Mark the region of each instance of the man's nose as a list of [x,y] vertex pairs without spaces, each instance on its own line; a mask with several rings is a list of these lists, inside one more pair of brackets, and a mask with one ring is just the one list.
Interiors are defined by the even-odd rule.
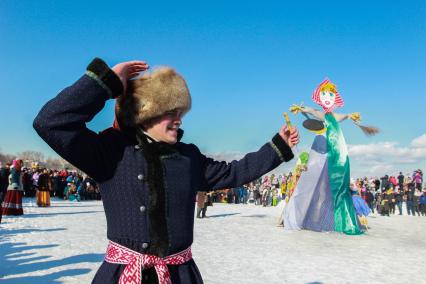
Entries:
[[181,125],[182,123],[182,117],[179,115],[175,117],[174,122],[176,124]]

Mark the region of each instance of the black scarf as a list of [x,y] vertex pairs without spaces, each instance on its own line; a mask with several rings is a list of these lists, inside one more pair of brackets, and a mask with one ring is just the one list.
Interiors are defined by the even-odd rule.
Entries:
[[[147,208],[149,223],[149,228],[151,243],[146,253],[163,257],[167,256],[169,244],[169,238],[167,224],[167,193],[164,184],[164,173],[161,161],[161,156],[173,154],[177,152],[175,145],[168,144],[168,143],[152,141],[143,131],[140,127],[136,131],[136,138],[147,163],[147,175],[146,180],[148,184],[149,192],[148,190],[149,198]],[[182,137],[183,131],[181,130],[178,138]]]

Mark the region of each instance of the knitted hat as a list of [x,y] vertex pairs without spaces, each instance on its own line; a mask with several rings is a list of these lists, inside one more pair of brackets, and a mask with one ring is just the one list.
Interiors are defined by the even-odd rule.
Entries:
[[142,76],[134,80],[128,81],[128,89],[126,94],[118,98],[116,103],[115,110],[117,121],[120,127],[134,127],[142,124],[152,119],[160,116],[169,111],[180,110],[185,114],[191,109],[191,97],[184,78],[173,69],[168,67],[160,67],[155,69],[152,73],[146,73]]

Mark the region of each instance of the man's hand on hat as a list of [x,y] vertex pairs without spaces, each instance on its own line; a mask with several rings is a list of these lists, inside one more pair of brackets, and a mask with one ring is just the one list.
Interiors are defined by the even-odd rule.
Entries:
[[149,67],[147,63],[143,61],[126,61],[128,62],[123,62],[116,65],[112,68],[112,69],[119,78],[123,85],[123,93],[126,93],[127,81],[137,76],[139,73],[144,71],[148,69]]
[[293,126],[287,127],[289,126],[286,125],[282,126],[279,132],[279,134],[283,140],[287,143],[290,148],[292,148],[299,143],[299,133],[297,129]]

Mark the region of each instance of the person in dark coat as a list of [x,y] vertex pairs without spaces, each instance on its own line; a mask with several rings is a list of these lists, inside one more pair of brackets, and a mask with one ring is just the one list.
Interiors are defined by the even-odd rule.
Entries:
[[32,189],[32,178],[30,173],[28,169],[24,168],[22,171],[22,184],[24,192],[25,197],[34,197],[35,193]]
[[391,201],[393,198],[393,194],[391,190],[389,190],[383,193],[382,192],[381,209],[380,214],[383,216],[390,216],[390,204],[393,202]]
[[397,178],[398,182],[398,185],[400,189],[402,189],[404,184],[404,180],[405,178],[403,174],[401,173],[403,172],[400,172]]
[[41,172],[38,179],[38,189],[36,194],[37,200],[37,205],[40,207],[50,207],[50,183],[49,179],[50,179],[48,171],[45,167]]
[[415,187],[414,183],[410,182],[405,193],[406,195],[406,202],[407,214],[410,215],[415,216],[414,205],[414,199]]
[[85,176],[82,183],[81,188],[81,192],[80,194],[82,199],[85,200],[96,200],[95,186],[96,186],[95,182],[90,177],[86,176]]
[[385,192],[389,187],[389,177],[390,176],[386,175],[380,178],[381,180],[381,188],[382,192]]
[[368,203],[368,207],[371,209],[372,213],[374,213],[375,205],[375,198],[372,192],[370,191],[372,190],[366,190],[366,200],[365,198],[367,205]]
[[4,167],[0,161],[0,222],[1,224],[2,216],[2,203],[6,195],[8,184],[9,186],[9,177],[10,171],[9,166],[7,163]]
[[207,206],[207,192],[203,191],[202,192],[198,192],[197,197],[197,218],[205,218],[206,214]]
[[379,189],[380,187],[380,180],[376,178],[374,181],[374,189],[376,193]]
[[420,204],[421,214],[422,216],[426,216],[426,188],[424,188],[422,192],[422,195],[420,197]]
[[[137,61],[120,63],[110,69],[105,62],[98,58],[90,63],[85,74],[76,82],[62,91],[42,108],[32,124],[37,132],[58,154],[94,179],[100,186],[107,223],[107,235],[109,242],[105,259],[95,276],[93,283],[118,283],[119,279],[124,282],[142,283],[204,283],[192,256],[190,247],[193,241],[195,198],[196,192],[237,187],[256,179],[294,157],[291,148],[299,142],[298,129],[283,126],[276,135],[256,152],[250,153],[240,160],[229,163],[216,161],[203,155],[196,145],[180,142],[184,131],[180,129],[183,115],[191,108],[191,99],[185,80],[171,68],[161,68],[130,81],[149,66],[145,62]],[[104,107],[106,100],[117,98],[115,126],[98,134],[88,129],[86,125]]]
[[396,204],[398,208],[399,212],[399,215],[402,215],[402,211],[403,197],[403,191],[400,189],[399,188],[396,194],[395,193],[395,198]]
[[56,169],[53,173],[52,180],[52,190],[54,193],[55,197],[57,197],[63,199],[64,196],[63,195],[62,181],[58,171]]
[[9,184],[10,165],[9,164],[5,164],[4,167],[0,162],[0,203],[2,202],[6,194],[7,188]]

